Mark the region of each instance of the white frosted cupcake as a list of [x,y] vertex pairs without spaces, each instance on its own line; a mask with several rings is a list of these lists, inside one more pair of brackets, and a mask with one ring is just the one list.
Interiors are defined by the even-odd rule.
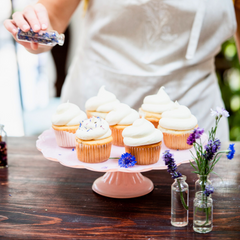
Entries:
[[135,121],[134,121],[133,125],[128,127],[124,129],[122,133],[124,140],[125,148],[126,152],[130,153],[135,156],[138,165],[143,165],[153,164],[159,161],[161,146],[163,136],[161,131],[155,128],[153,124],[147,120],[143,118],[142,118]]
[[75,134],[79,126],[79,123],[85,119],[87,119],[87,115],[76,105],[68,102],[66,103],[60,104],[57,109],[55,114],[53,115],[51,119],[52,123],[52,127],[54,130],[56,139],[58,146],[63,147],[75,147]]
[[85,105],[86,110],[88,118],[93,117],[91,116],[100,117],[104,119],[105,119],[107,114],[114,109],[115,106],[120,103],[120,102],[113,93],[110,92],[105,90],[105,86],[102,86],[99,90],[98,95],[93,97],[89,99],[88,99]]
[[112,140],[111,131],[107,122],[99,117],[92,117],[92,118],[85,120],[81,122],[79,128],[76,133],[76,150],[78,159],[83,162],[92,163],[97,163],[105,161],[109,159],[111,151]]
[[157,129],[159,121],[161,119],[162,115],[162,113],[166,111],[174,108],[174,104],[173,101],[171,101],[169,96],[168,95],[164,90],[164,89],[163,85],[159,90],[157,94],[153,95],[146,96],[140,109],[139,110],[140,116],[143,117],[152,123]]
[[112,132],[113,141],[113,145],[120,146],[124,146],[123,138],[122,135],[122,131],[127,127],[131,125],[135,120],[139,119],[139,115],[137,111],[131,108],[127,105],[122,103],[119,103],[111,112],[107,114],[106,119],[110,126],[110,128]]
[[197,121],[196,117],[191,114],[191,112],[186,106],[180,105],[176,102],[175,103],[175,109],[167,111],[162,114],[162,118],[160,119],[158,129],[160,129],[163,133],[163,137],[165,145],[169,148],[174,149],[184,150],[185,149],[189,149],[193,146],[187,144],[187,139],[189,136],[197,126]]

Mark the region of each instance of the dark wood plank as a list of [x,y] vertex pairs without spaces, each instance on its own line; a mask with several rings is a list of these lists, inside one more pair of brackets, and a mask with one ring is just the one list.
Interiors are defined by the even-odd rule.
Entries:
[[190,215],[189,225],[184,228],[176,228],[170,225],[170,199],[171,195],[170,188],[172,180],[166,170],[143,173],[155,183],[154,191],[143,197],[132,199],[113,199],[100,196],[91,190],[93,181],[103,174],[86,170],[66,168],[57,163],[45,159],[35,146],[36,137],[26,137],[22,138],[9,138],[9,169],[0,169],[0,239],[99,239],[203,239],[240,239],[240,143],[236,143],[237,153],[234,160],[221,159],[215,170],[223,177],[224,182],[215,176],[211,176],[216,190],[213,196],[214,202],[214,228],[212,232],[204,235],[194,233],[192,229],[192,203],[194,196],[194,183],[197,178],[195,174],[191,173],[192,169],[190,164],[183,164],[178,169],[188,177],[187,181],[190,188]]

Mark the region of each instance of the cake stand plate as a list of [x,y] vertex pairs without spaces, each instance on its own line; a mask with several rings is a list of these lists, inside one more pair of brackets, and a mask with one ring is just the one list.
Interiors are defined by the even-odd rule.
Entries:
[[[167,167],[162,159],[162,153],[167,149],[163,142],[161,149],[160,157],[157,163],[149,165],[136,165],[130,168],[121,168],[118,164],[118,159],[109,159],[105,162],[93,164],[82,162],[78,160],[75,148],[62,148],[57,145],[55,138],[54,131],[51,129],[43,132],[39,137],[36,143],[37,149],[42,152],[43,155],[46,159],[58,162],[64,166],[74,168],[86,169],[99,172],[106,172],[103,176],[95,180],[92,187],[93,191],[101,195],[114,198],[131,198],[145,195],[152,191],[154,187],[151,180],[141,174],[143,172],[154,170],[160,170],[167,169]],[[174,154],[174,158],[177,166],[183,163],[187,163],[192,160],[191,154],[189,150],[170,150]],[[110,158],[117,157],[119,158],[125,151],[125,147],[118,147],[113,145],[112,148]],[[202,144],[205,144],[207,140],[207,135],[203,133],[201,140]],[[190,151],[194,154],[195,152],[194,147]]]

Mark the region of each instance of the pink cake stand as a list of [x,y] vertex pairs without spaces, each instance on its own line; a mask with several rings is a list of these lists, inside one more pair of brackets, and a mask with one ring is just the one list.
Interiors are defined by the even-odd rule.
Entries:
[[[153,182],[148,178],[140,173],[153,170],[162,170],[167,169],[167,167],[162,159],[162,153],[167,149],[163,142],[159,160],[157,163],[149,165],[136,165],[131,168],[121,168],[118,164],[118,159],[109,159],[102,163],[91,164],[82,162],[77,159],[76,151],[75,148],[62,148],[57,145],[55,138],[54,131],[51,129],[43,132],[39,137],[36,143],[37,149],[42,152],[43,155],[46,159],[58,162],[64,166],[73,168],[86,169],[99,172],[106,172],[103,176],[95,180],[92,186],[93,191],[103,196],[115,198],[132,198],[146,195],[152,191],[154,187]],[[192,158],[189,150],[183,150],[179,151],[175,150],[170,150],[174,155],[175,161],[178,166],[183,163],[188,163]],[[112,146],[110,158],[116,157],[120,157],[125,151],[124,147],[120,147]],[[203,135],[201,140],[204,144],[207,140],[207,136]],[[191,151],[195,154],[194,148],[191,149]]]

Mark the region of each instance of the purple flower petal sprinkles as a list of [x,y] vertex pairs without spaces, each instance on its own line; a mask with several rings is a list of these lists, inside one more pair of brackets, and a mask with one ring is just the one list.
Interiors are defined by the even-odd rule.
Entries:
[[45,31],[35,32],[31,29],[27,32],[22,31],[20,28],[19,28],[16,36],[19,41],[32,42],[38,43],[43,45],[54,46],[57,44],[61,46],[64,44],[65,37],[64,34],[58,34],[58,32],[56,31]]

